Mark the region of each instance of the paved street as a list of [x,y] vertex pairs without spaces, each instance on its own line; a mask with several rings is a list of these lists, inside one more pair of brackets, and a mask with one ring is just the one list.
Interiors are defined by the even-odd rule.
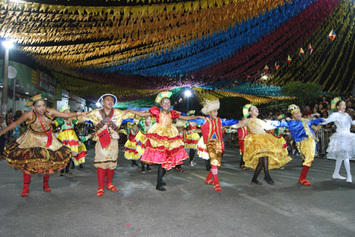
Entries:
[[[203,160],[196,158],[197,166],[191,168],[186,160],[183,168],[186,172],[180,173],[174,170],[169,171],[165,177],[167,192],[162,192],[155,190],[156,178],[156,166],[151,173],[142,174],[139,167],[130,167],[130,163],[123,159],[122,148],[113,184],[119,188],[118,192],[105,191],[105,196],[101,198],[96,197],[97,184],[96,170],[93,166],[94,149],[91,148],[84,168],[71,170],[74,174],[61,177],[57,174],[52,175],[49,181],[52,191],[48,193],[42,192],[42,177],[33,177],[30,186],[30,195],[25,198],[20,196],[22,189],[22,173],[8,166],[5,160],[0,160],[0,236],[127,236],[297,236],[355,236],[355,207],[354,203],[355,185],[331,179],[335,161],[317,158],[308,174],[308,180],[313,184],[310,188],[296,183],[301,170],[301,161],[297,156],[281,170],[272,170],[271,174],[276,184],[272,186],[266,184],[257,186],[250,183],[253,171],[239,169],[240,156],[236,149],[227,148],[219,174],[222,192],[214,192],[213,186],[203,183],[207,174]],[[352,170],[355,175],[355,163],[351,162]],[[344,166],[340,174],[345,175]],[[263,181],[263,173],[258,180]]]

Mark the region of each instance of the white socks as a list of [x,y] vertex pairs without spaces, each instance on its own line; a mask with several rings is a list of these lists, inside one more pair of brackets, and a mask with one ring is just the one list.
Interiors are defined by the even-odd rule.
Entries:
[[341,159],[337,159],[336,162],[335,168],[334,172],[332,176],[333,179],[345,180],[346,178],[340,175],[339,172],[342,162],[342,160]]
[[349,158],[345,158],[347,159],[344,159],[344,165],[347,173],[347,177],[344,177],[339,174],[340,166],[341,168],[342,160],[337,158],[335,168],[334,172],[332,176],[333,179],[345,180],[346,178],[346,182],[351,183],[352,183],[352,177],[350,167],[350,163]]
[[346,182],[351,183],[352,183],[352,177],[350,167],[350,162],[348,158],[344,159],[344,165],[347,173],[347,177]]

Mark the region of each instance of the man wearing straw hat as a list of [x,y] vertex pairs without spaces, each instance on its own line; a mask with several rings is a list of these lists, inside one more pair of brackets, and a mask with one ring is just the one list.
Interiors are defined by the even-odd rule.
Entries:
[[121,123],[128,122],[127,117],[133,118],[134,114],[127,114],[123,111],[118,109],[113,109],[113,106],[117,103],[117,98],[112,94],[105,94],[100,97],[98,101],[104,108],[91,111],[85,116],[79,116],[78,118],[79,122],[89,121],[95,126],[95,133],[92,140],[97,141],[95,148],[95,152],[94,165],[97,169],[98,189],[97,194],[98,198],[104,196],[105,177],[106,175],[106,189],[113,191],[119,191],[112,183],[114,172],[117,166],[117,162],[119,149],[118,144],[119,134],[119,130]]

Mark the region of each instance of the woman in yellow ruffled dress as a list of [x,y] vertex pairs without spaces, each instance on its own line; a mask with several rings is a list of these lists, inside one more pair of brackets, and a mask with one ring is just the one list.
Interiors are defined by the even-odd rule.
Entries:
[[[136,142],[137,140],[137,145],[136,149],[138,153],[142,156],[144,153],[146,146],[146,140],[147,142],[146,134],[151,127],[155,124],[155,120],[154,123],[151,116],[146,117],[148,118],[141,118],[138,123],[139,127],[139,131],[135,138]],[[142,165],[141,173],[145,173],[147,171],[151,171],[150,165],[145,163],[141,161],[141,167]]]
[[137,146],[136,135],[138,134],[139,130],[137,124],[133,124],[131,128],[127,129],[127,130],[125,133],[127,134],[128,138],[124,146],[124,155],[125,159],[130,160],[131,160],[131,167],[138,166],[138,165],[136,161],[140,159],[141,157],[137,150]]
[[43,174],[43,188],[45,192],[52,191],[48,185],[49,175],[64,168],[67,164],[72,156],[70,148],[63,145],[52,133],[51,123],[53,122],[53,117],[59,117],[68,118],[87,113],[76,112],[78,113],[63,113],[56,110],[47,108],[41,95],[37,95],[28,100],[25,106],[32,106],[31,110],[25,113],[16,121],[0,132],[0,135],[5,133],[26,121],[27,130],[17,139],[9,143],[6,147],[4,152],[4,156],[10,166],[23,171],[23,190],[21,194],[22,197],[28,196],[29,190],[29,184],[31,179],[31,175],[39,174]]
[[245,118],[244,122],[247,127],[249,131],[249,135],[245,139],[244,156],[245,166],[255,169],[255,172],[251,183],[259,184],[263,184],[257,180],[258,176],[263,168],[264,169],[265,177],[265,181],[269,184],[273,185],[274,183],[270,175],[269,170],[270,169],[280,168],[293,159],[288,156],[287,150],[282,147],[278,142],[278,139],[272,135],[265,132],[265,130],[275,129],[275,127],[270,125],[259,119],[257,117],[259,114],[258,108],[250,104],[244,106],[243,110],[243,114]]

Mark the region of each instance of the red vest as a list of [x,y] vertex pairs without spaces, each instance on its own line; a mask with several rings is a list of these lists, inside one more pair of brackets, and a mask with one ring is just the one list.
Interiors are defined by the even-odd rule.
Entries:
[[241,127],[237,129],[238,135],[238,140],[244,140],[247,135],[249,134],[248,130],[246,126],[242,127]]
[[201,126],[201,130],[203,137],[204,143],[207,144],[209,140],[211,140],[214,133],[216,135],[216,139],[223,143],[222,124],[222,122],[220,118],[217,118],[213,120],[212,118],[206,117],[205,120],[206,120],[204,124]]

